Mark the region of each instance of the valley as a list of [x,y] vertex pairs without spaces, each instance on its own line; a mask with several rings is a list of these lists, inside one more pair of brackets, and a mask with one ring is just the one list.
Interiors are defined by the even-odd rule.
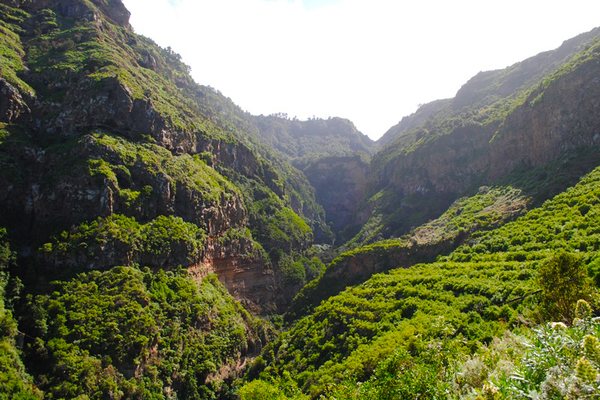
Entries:
[[214,88],[196,84],[180,55],[132,31],[127,10],[120,0],[0,0],[0,399],[179,399],[262,400],[595,398],[600,392],[600,325],[597,319],[600,275],[600,27],[565,41],[559,48],[533,56],[502,70],[481,72],[464,84],[454,98],[426,103],[375,142],[359,132],[351,121],[340,118],[297,120],[282,114],[252,116]]

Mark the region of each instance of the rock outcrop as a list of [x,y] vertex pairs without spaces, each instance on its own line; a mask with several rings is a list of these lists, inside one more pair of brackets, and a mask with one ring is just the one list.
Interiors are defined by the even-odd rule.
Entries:
[[[214,272],[234,295],[256,312],[272,312],[293,296],[284,289],[285,279],[260,244],[258,228],[268,221],[283,232],[295,230],[294,222],[301,221],[305,230],[325,223],[310,190],[297,190],[308,184],[300,172],[293,173],[274,154],[255,144],[253,127],[236,127],[219,113],[222,104],[231,104],[220,93],[196,84],[177,54],[135,34],[129,24],[129,13],[120,0],[43,0],[39,1],[1,0],[5,30],[12,40],[0,41],[11,61],[0,80],[0,119],[3,136],[0,145],[0,163],[5,167],[0,176],[0,226],[6,226],[19,245],[21,257],[35,257],[41,274],[58,267],[106,269],[116,265],[139,265],[154,268],[187,267],[198,278]],[[290,257],[303,253],[310,243],[286,243],[281,250]],[[298,212],[309,225],[296,215],[283,223],[275,219],[284,209],[286,214]],[[164,246],[156,249],[147,243],[152,235],[163,238]],[[263,208],[254,207],[260,199]]]
[[368,183],[367,176],[369,169],[368,161],[359,155],[342,157],[328,157],[322,158],[312,163],[303,171],[315,189],[316,200],[325,208],[328,223],[332,223],[333,232],[340,232],[348,227],[357,211],[359,203],[365,195]]
[[600,142],[600,130],[598,126],[598,108],[600,104],[600,60],[597,56],[597,50],[592,50],[593,56],[579,63],[576,69],[549,78],[549,82],[543,84],[531,93],[522,105],[518,107],[505,119],[504,124],[490,143],[490,179],[496,179],[511,171],[518,164],[523,163],[534,166],[540,166],[554,159],[566,151],[582,147],[598,146]]
[[[369,179],[374,182],[355,218],[356,223],[363,224],[386,213],[388,219],[381,224],[378,238],[403,235],[412,228],[440,215],[455,199],[482,185],[492,184],[505,177],[518,166],[540,167],[572,149],[597,146],[599,138],[597,128],[599,121],[595,112],[600,94],[598,79],[600,67],[596,38],[600,31],[597,29],[567,41],[557,50],[543,53],[503,70],[483,72],[474,77],[461,88],[454,99],[426,105],[423,110],[389,131],[396,134],[395,138],[387,137],[390,144],[374,157]],[[404,129],[414,121],[421,122],[411,130]],[[395,211],[395,216],[388,216],[393,209],[405,211]],[[428,117],[419,120],[419,115]]]

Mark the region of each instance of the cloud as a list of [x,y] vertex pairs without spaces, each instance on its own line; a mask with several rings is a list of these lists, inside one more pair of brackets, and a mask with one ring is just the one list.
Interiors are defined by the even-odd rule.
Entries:
[[136,31],[152,38],[164,47],[171,46],[192,68],[192,74],[198,83],[212,86],[231,98],[244,109],[256,114],[283,112],[303,118],[313,116],[339,116],[352,119],[360,130],[374,138],[381,136],[388,128],[416,109],[417,104],[452,96],[472,76],[482,70],[502,68],[539,52],[557,47],[564,40],[594,27],[600,6],[595,1],[572,0],[567,7],[563,2],[508,0],[501,2],[462,0],[451,2],[439,0],[336,0],[318,8],[315,1],[284,0],[124,0],[132,15],[131,22]]

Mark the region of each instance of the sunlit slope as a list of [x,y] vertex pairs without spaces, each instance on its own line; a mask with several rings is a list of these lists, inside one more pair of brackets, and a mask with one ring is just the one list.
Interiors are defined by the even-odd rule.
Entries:
[[597,83],[599,50],[598,28],[566,41],[557,49],[539,54],[501,70],[481,72],[472,78],[459,90],[454,98],[424,106],[422,110],[391,130],[384,140],[386,146],[373,157],[370,177],[372,181],[358,211],[356,223],[362,226],[360,230],[349,232],[359,244],[400,236],[443,213],[454,200],[471,193],[481,186],[495,184],[516,169],[541,167],[563,155],[566,151],[581,148],[598,147],[597,110],[600,87]]
[[380,358],[399,346],[412,346],[421,339],[449,335],[462,337],[466,345],[475,348],[479,342],[485,343],[505,329],[517,316],[516,312],[523,303],[535,301],[535,296],[528,296],[537,290],[534,279],[537,266],[560,249],[580,253],[592,273],[596,274],[598,250],[600,245],[600,169],[595,169],[577,185],[516,220],[494,230],[473,233],[471,240],[437,262],[392,270],[388,273],[376,275],[361,285],[350,288],[320,304],[312,314],[297,321],[293,327],[265,350],[255,366],[255,372],[262,370],[262,376],[279,376],[287,371],[298,380],[301,387],[315,394],[321,391],[326,383],[340,378],[345,374],[367,376]]

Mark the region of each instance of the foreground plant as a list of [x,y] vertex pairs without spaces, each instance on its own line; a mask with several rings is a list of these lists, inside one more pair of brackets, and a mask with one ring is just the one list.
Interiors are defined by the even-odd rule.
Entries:
[[[481,357],[486,379],[479,385],[463,385],[461,398],[491,399],[497,397],[504,399],[597,399],[600,395],[600,319],[591,317],[591,308],[587,302],[580,300],[573,314],[577,316],[572,325],[568,326],[561,322],[546,323],[535,328],[522,331],[520,336],[509,335],[502,340],[510,336],[512,341],[522,345],[512,346],[509,352],[499,351],[500,346],[486,348],[470,360]],[[462,367],[464,375],[467,370],[468,362]]]

